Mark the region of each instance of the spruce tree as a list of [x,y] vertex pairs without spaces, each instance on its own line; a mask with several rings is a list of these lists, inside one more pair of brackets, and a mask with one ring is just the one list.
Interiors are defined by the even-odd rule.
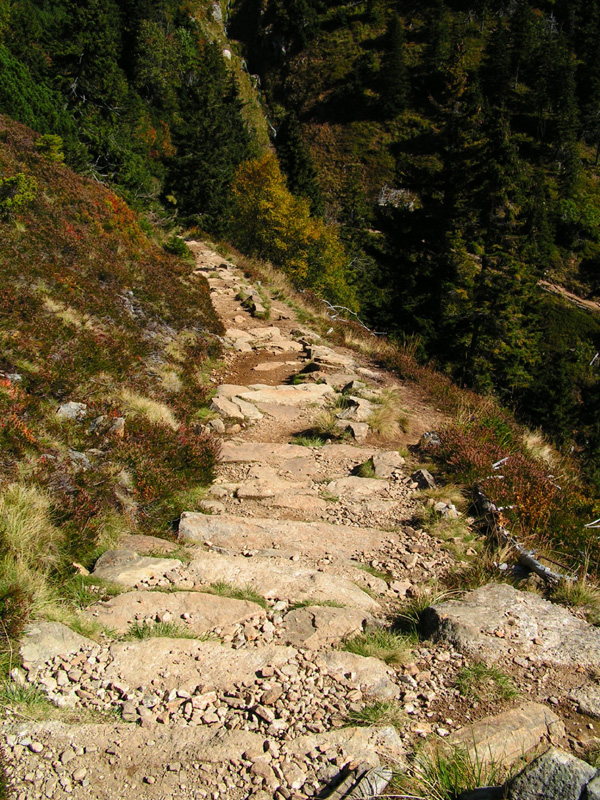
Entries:
[[385,118],[393,118],[403,111],[406,106],[409,87],[408,71],[405,60],[405,48],[403,24],[398,14],[394,13],[388,23],[385,36],[385,48],[380,71],[380,104],[382,112]]

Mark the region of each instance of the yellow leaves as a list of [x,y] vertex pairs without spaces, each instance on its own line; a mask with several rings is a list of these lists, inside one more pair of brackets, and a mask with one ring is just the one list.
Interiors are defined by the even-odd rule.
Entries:
[[246,162],[239,167],[233,187],[234,205],[232,225],[237,243],[243,251],[269,261],[275,266],[281,268],[298,286],[307,286],[336,299],[343,298],[344,303],[356,308],[356,300],[348,288],[346,280],[347,258],[335,228],[327,225],[320,219],[311,218],[309,199],[293,196],[289,191],[275,155],[267,152],[263,157]]

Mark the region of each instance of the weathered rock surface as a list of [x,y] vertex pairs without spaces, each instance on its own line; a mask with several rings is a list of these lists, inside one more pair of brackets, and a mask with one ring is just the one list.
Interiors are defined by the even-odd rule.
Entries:
[[141,556],[130,550],[108,550],[96,562],[93,572],[94,576],[104,580],[131,587],[163,576],[172,570],[183,565],[178,559],[156,558]]
[[362,633],[367,625],[372,619],[369,614],[356,609],[346,608],[337,608],[322,606],[311,606],[293,610],[285,616],[281,634],[284,641],[289,644],[315,650],[327,646],[332,646],[340,643],[346,638]]
[[329,673],[342,675],[351,674],[356,676],[356,680],[366,687],[367,693],[373,697],[386,700],[398,698],[401,690],[390,678],[394,673],[392,669],[376,658],[360,656],[349,652],[333,650],[318,653],[315,660],[318,665],[322,664]]
[[551,748],[527,766],[509,785],[507,796],[509,800],[538,800],[542,798],[546,800],[580,800],[584,787],[596,776],[596,770],[585,762],[571,755],[556,748]]
[[489,584],[468,594],[461,600],[444,602],[433,606],[425,612],[424,625],[433,639],[449,641],[462,652],[493,662],[514,657],[515,653],[533,663],[544,663],[564,666],[597,665],[600,661],[600,630],[589,625],[563,608],[547,601],[532,593],[521,592],[506,584]]
[[405,463],[405,459],[396,451],[387,451],[385,452],[377,452],[373,454],[372,459],[374,469],[376,477],[386,479],[391,477],[395,472],[400,471]]
[[310,600],[315,602],[336,601],[351,607],[375,612],[380,606],[367,593],[363,591],[351,580],[336,574],[331,574],[313,569],[288,559],[230,556],[209,552],[197,555],[190,564],[186,572],[192,580],[196,581],[199,589],[203,585],[224,582],[240,588],[252,587],[256,591],[267,598],[279,600],[300,601]]
[[21,644],[20,651],[23,661],[35,666],[58,656],[65,657],[72,653],[76,652],[86,645],[96,649],[95,643],[75,632],[61,623],[39,620],[27,626]]
[[564,734],[564,726],[557,715],[544,705],[532,701],[518,707],[484,719],[463,728],[453,734],[446,740],[449,745],[466,749],[478,763],[491,762],[508,766],[544,741],[549,741],[551,736],[560,736]]
[[[185,512],[181,516],[178,536],[181,541],[202,543],[208,541],[233,553],[245,550],[259,550],[272,548],[274,544],[282,549],[282,554],[292,554],[301,552],[314,558],[331,552],[337,560],[351,557],[356,550],[367,547],[372,548],[378,546],[388,534],[371,529],[364,529],[318,522],[300,522],[289,520],[276,520],[265,518],[247,518],[224,514],[217,517],[203,514]],[[356,478],[360,482],[365,481],[378,484],[382,482]],[[264,497],[273,496],[265,493]]]
[[600,687],[596,684],[587,684],[574,690],[569,697],[577,702],[580,711],[593,717],[600,719]]
[[224,647],[220,642],[181,639],[155,638],[138,641],[118,643],[111,647],[112,663],[108,666],[105,674],[107,679],[121,681],[133,687],[153,685],[170,689],[181,689],[189,692],[195,690],[198,685],[205,684],[214,689],[225,689],[237,683],[253,683],[257,671],[269,666],[281,666],[296,654],[291,647],[272,645],[243,650],[234,650]]
[[216,628],[230,625],[255,618],[262,618],[266,616],[264,609],[255,603],[198,592],[176,592],[172,593],[139,591],[134,591],[119,595],[105,602],[97,603],[89,608],[86,616],[96,620],[105,626],[121,633],[127,632],[133,623],[154,622],[172,622],[194,634],[201,634]]

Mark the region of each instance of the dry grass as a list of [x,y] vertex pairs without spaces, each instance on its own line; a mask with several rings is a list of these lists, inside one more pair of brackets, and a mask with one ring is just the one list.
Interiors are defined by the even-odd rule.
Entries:
[[3,556],[12,558],[20,564],[37,569],[43,564],[48,569],[57,565],[60,559],[60,552],[64,542],[64,535],[51,521],[51,498],[39,489],[18,484],[11,484],[0,494],[0,552]]
[[412,637],[392,632],[382,628],[378,628],[347,640],[341,646],[346,651],[365,657],[375,657],[390,665],[400,665],[408,662],[411,652],[411,644],[415,642]]
[[385,439],[393,439],[399,436],[402,432],[406,433],[409,428],[409,420],[406,411],[401,407],[398,395],[396,391],[392,389],[387,389],[382,392],[380,399],[367,421],[373,432]]
[[540,430],[533,431],[525,430],[522,438],[524,447],[532,457],[543,462],[551,467],[556,466],[557,460],[557,455],[554,449],[545,439]]
[[134,416],[138,415],[143,416],[150,422],[167,425],[175,431],[179,430],[179,424],[172,410],[165,404],[139,394],[130,390],[124,390],[121,395],[122,400],[129,413]]

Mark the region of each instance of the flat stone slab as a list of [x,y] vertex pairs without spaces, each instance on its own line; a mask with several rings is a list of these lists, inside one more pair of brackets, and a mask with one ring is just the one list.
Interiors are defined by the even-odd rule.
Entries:
[[108,550],[96,562],[93,575],[104,580],[130,587],[134,587],[138,584],[162,577],[168,572],[182,565],[181,560],[169,558],[157,558],[142,556],[131,550]]
[[238,405],[237,405],[231,400],[225,397],[215,397],[211,402],[210,409],[223,417],[240,421],[244,420],[245,416]]
[[513,660],[515,655],[523,656],[533,663],[566,666],[597,666],[600,661],[600,630],[579,619],[566,610],[531,593],[520,592],[507,584],[489,584],[468,594],[460,600],[439,603],[427,609],[424,615],[425,630],[435,639],[448,641],[462,652],[486,661]]
[[310,347],[309,352],[310,358],[322,367],[333,368],[352,368],[354,365],[354,359],[350,357],[336,352],[330,348],[320,345]]
[[248,442],[238,443],[227,441],[222,443],[220,461],[224,463],[251,463],[256,462],[273,464],[297,458],[306,458],[307,450],[303,446],[281,443]]
[[570,695],[571,699],[578,703],[579,710],[583,713],[596,718],[600,719],[600,687],[596,684],[587,684],[573,691]]
[[119,549],[124,549],[134,551],[141,555],[145,555],[153,553],[168,553],[177,549],[178,545],[165,539],[153,536],[141,534],[124,534],[119,537]]
[[315,663],[327,669],[331,675],[340,674],[344,675],[351,674],[356,681],[360,683],[365,693],[379,699],[386,700],[397,699],[400,693],[399,687],[389,677],[394,674],[393,670],[377,658],[362,656],[344,651],[332,650],[318,653],[315,658]]
[[445,740],[448,745],[467,750],[478,763],[491,762],[508,766],[544,741],[549,741],[550,736],[564,736],[564,726],[560,718],[544,705],[533,702],[529,702],[497,715],[488,717],[457,731]]
[[236,683],[250,684],[254,682],[257,671],[268,666],[280,667],[294,657],[296,651],[291,647],[268,645],[258,648],[230,649],[217,642],[182,639],[153,638],[138,641],[118,643],[111,646],[110,650],[113,660],[106,669],[105,675],[107,680],[120,680],[134,689],[142,685],[149,687],[159,685],[167,689],[181,689],[192,692],[200,684],[205,684],[215,689],[228,689]]
[[23,661],[35,666],[39,666],[59,655],[62,658],[79,651],[82,647],[87,646],[94,649],[99,649],[95,642],[80,635],[61,623],[41,620],[30,624],[26,627],[20,646],[20,653]]
[[250,587],[266,598],[295,602],[307,600],[317,602],[336,601],[350,607],[376,612],[380,609],[378,603],[351,580],[340,575],[323,572],[301,565],[288,559],[278,558],[232,556],[211,552],[204,552],[197,555],[186,569],[186,575],[196,582],[199,589],[206,585],[222,582],[241,588]]
[[[169,797],[200,797],[196,790],[206,787],[205,772],[193,770],[192,764],[207,764],[215,777],[217,767],[233,759],[241,759],[243,752],[262,752],[264,736],[247,731],[227,731],[219,726],[181,726],[158,725],[151,729],[131,724],[97,724],[75,725],[51,721],[22,725],[19,730],[32,739],[45,745],[45,753],[85,749],[85,755],[74,757],[69,763],[69,777],[75,769],[85,768],[88,780],[69,782],[69,797],[75,800],[130,800],[136,796],[140,800],[157,800]],[[182,771],[167,771],[167,764],[182,764]],[[118,757],[110,757],[110,767],[106,750],[117,747]],[[144,780],[144,776],[152,776],[155,785],[148,785]],[[184,780],[188,787],[183,795],[178,786]],[[59,787],[54,796],[66,796]],[[34,793],[28,791],[24,796],[35,797]]]
[[248,387],[244,385],[221,384],[217,387],[215,395],[216,397],[230,399],[240,394],[248,391]]
[[596,770],[585,762],[568,753],[552,747],[526,767],[509,785],[507,796],[509,800],[537,800],[541,797],[545,800],[580,800],[583,795],[584,787],[596,776]]
[[322,522],[304,522],[253,517],[249,518],[224,514],[217,517],[194,512],[185,512],[181,514],[178,537],[182,542],[203,543],[209,540],[215,545],[233,552],[269,548],[275,543],[281,546],[287,555],[296,553],[316,557],[329,553],[340,559],[349,558],[358,551],[375,549],[389,537],[389,533],[371,529],[329,524]]
[[262,384],[256,384],[249,387],[250,391],[239,394],[242,399],[252,403],[271,403],[288,406],[305,406],[313,404],[322,405],[328,395],[332,395],[334,391],[331,387],[321,384],[303,384],[295,386],[282,385],[278,386],[270,386]]
[[356,476],[349,476],[349,477],[338,479],[330,482],[327,487],[327,491],[333,495],[354,498],[361,498],[370,497],[383,494],[389,489],[389,484],[387,481],[374,478],[363,478]]
[[[124,593],[105,602],[96,603],[89,608],[85,615],[120,633],[126,633],[135,622],[141,623],[157,621],[157,615],[169,614],[172,619],[164,620],[177,624],[195,634],[201,634],[217,627],[222,627],[255,618],[265,618],[266,614],[263,608],[255,603],[198,592],[175,592],[171,593],[142,591]],[[182,618],[184,614],[189,615],[186,619]]]
[[338,608],[323,606],[309,606],[290,611],[284,618],[281,635],[284,641],[288,644],[315,650],[327,646],[331,647],[343,641],[344,639],[364,632],[365,627],[372,619],[371,615],[363,611],[350,608]]

